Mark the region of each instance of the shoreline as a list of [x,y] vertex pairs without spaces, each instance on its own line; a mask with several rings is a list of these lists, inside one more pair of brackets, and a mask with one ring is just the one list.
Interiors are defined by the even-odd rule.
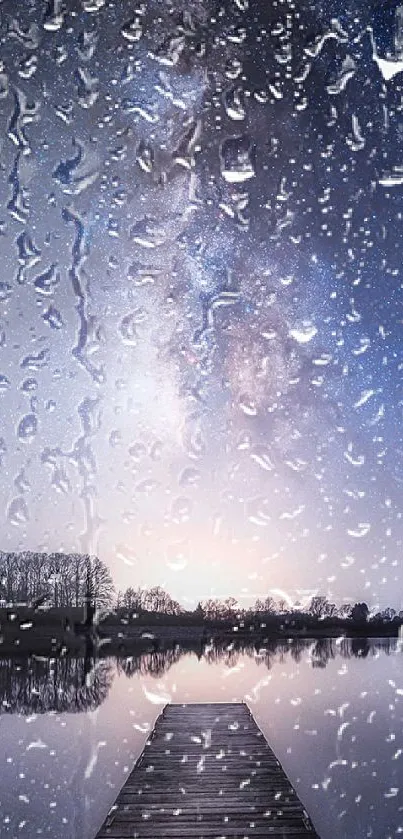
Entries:
[[202,652],[207,646],[214,645],[236,644],[242,646],[253,646],[258,649],[277,642],[310,641],[314,642],[323,640],[354,639],[370,640],[380,638],[399,639],[398,628],[384,627],[382,632],[379,627],[354,628],[342,629],[338,627],[303,630],[284,628],[284,630],[240,631],[212,628],[203,625],[195,626],[180,625],[176,626],[146,625],[124,626],[120,624],[106,626],[102,625],[86,632],[76,632],[64,629],[60,626],[32,627],[22,628],[18,626],[2,627],[0,641],[0,658],[9,655],[47,655],[56,656],[73,654],[84,655],[129,655],[134,652],[155,652],[180,646]]

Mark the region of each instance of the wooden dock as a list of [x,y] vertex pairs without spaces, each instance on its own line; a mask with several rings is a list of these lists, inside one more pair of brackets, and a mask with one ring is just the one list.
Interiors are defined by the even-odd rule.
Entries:
[[144,749],[97,835],[96,839],[160,838],[181,839],[250,839],[254,836],[287,839],[319,838],[302,804],[281,766],[245,704],[169,704],[164,708]]

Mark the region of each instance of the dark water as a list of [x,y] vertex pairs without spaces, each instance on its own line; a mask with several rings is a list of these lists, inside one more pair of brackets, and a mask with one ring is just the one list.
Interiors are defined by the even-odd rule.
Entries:
[[385,839],[403,834],[403,651],[399,641],[390,640],[327,640],[278,642],[263,650],[234,647],[201,651],[166,650],[123,659],[101,659],[91,668],[81,659],[0,660],[0,696],[3,710],[0,719],[0,836],[30,838],[41,835],[59,839],[92,839],[142,749],[147,734],[164,704],[171,701],[247,701],[256,719],[284,767],[309,812],[322,839]]

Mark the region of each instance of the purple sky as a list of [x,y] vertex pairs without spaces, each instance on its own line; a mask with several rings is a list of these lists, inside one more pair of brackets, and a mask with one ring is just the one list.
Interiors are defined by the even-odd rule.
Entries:
[[3,277],[0,283],[1,510],[1,548],[93,551],[110,565],[117,586],[163,584],[174,596],[187,602],[214,594],[249,599],[272,592],[301,600],[318,591],[338,601],[358,599],[401,607],[403,441],[402,436],[401,239],[403,38],[395,5],[355,4],[354,14],[341,2],[260,5],[249,3],[148,4],[137,12],[133,3],[81,0],[44,16],[44,5],[36,0],[19,8],[9,0],[2,3],[0,222]]

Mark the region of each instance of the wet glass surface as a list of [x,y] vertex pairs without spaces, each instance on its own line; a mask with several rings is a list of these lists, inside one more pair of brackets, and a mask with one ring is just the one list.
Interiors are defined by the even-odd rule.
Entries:
[[[95,614],[141,589],[155,593],[146,606],[152,611],[191,609],[214,598],[246,608],[257,601],[276,603],[280,613],[316,602],[318,620],[349,609],[360,617],[394,615],[396,633],[402,621],[403,465],[402,372],[403,6],[378,0],[222,0],[0,0],[0,605],[92,606]],[[262,657],[245,654],[212,664],[191,654],[149,659],[139,677],[136,661],[100,661],[93,672],[87,660],[41,658],[36,639],[36,660],[0,659],[2,714],[0,718],[0,837],[91,839],[133,761],[162,701],[246,697],[325,839],[387,839],[403,833],[401,714],[403,682],[399,642],[341,642],[274,652],[269,671]],[[160,587],[170,594],[160,609]]]

